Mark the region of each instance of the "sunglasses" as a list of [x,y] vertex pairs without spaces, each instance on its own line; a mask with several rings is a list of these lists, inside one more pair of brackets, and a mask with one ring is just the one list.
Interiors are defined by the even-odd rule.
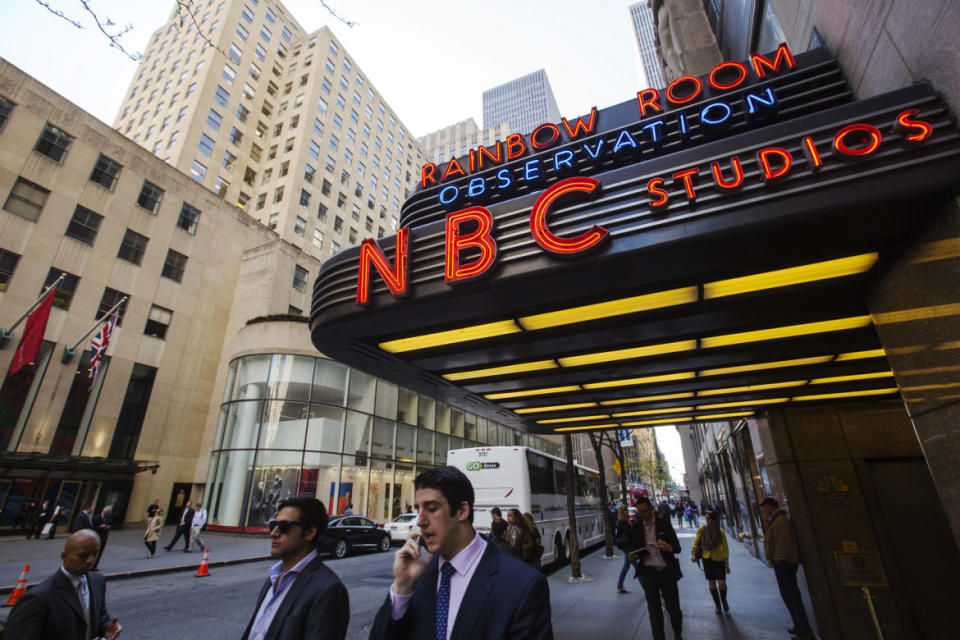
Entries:
[[268,528],[271,532],[276,528],[280,534],[287,534],[293,526],[303,526],[303,523],[298,521],[284,520],[280,521],[276,520],[271,520],[268,524]]

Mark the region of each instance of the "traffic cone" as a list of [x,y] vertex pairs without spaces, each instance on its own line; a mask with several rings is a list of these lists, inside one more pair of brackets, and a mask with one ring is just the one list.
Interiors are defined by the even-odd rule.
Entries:
[[204,577],[209,576],[208,561],[209,548],[205,548],[204,552],[196,577]]
[[30,568],[28,563],[24,568],[14,588],[10,594],[4,606],[13,606],[21,596],[25,594],[27,589],[27,578]]

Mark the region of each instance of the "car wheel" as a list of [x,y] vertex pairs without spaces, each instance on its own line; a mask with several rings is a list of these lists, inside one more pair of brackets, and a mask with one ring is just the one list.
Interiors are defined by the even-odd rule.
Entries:
[[342,558],[346,556],[348,552],[349,548],[347,542],[344,540],[338,540],[335,545],[333,551],[333,555],[337,558]]
[[380,551],[385,552],[389,551],[392,545],[392,541],[389,535],[383,536],[379,545]]

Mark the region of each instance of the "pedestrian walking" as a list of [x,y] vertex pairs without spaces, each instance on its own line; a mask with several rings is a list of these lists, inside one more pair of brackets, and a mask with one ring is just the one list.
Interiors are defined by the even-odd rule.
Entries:
[[350,613],[348,593],[338,576],[321,561],[317,552],[328,521],[325,507],[319,500],[302,496],[283,500],[279,503],[276,519],[269,522],[271,545],[270,556],[279,560],[270,570],[268,578],[261,589],[253,615],[244,632],[241,640],[297,640],[309,638],[323,638],[327,640],[344,640],[348,626]]
[[163,509],[159,507],[148,520],[144,537],[145,545],[149,551],[148,558],[154,557],[156,550],[156,545],[161,536]]
[[201,551],[207,546],[200,535],[205,528],[208,515],[206,509],[198,502],[191,522],[189,543],[187,551],[190,552],[196,542],[199,542]]
[[155,515],[160,508],[160,503],[159,499],[155,499],[153,503],[149,505],[146,512],[148,521]]
[[676,508],[675,515],[677,519],[677,528],[683,528],[683,522],[685,514],[684,506],[682,502],[677,502]]
[[638,576],[644,591],[654,640],[665,640],[664,617],[661,601],[667,610],[676,640],[682,640],[682,614],[677,583],[683,577],[676,555],[681,549],[677,535],[668,518],[657,517],[649,500],[639,496],[636,506],[638,518],[632,529],[634,550],[631,554],[631,559],[639,562]]
[[112,507],[108,505],[103,507],[100,513],[93,517],[92,521],[94,526],[94,531],[98,534],[100,542],[97,558],[93,566],[93,570],[97,570],[102,555],[109,537],[109,533],[112,528],[113,520]]
[[523,519],[527,524],[532,535],[534,543],[530,563],[535,569],[541,569],[542,556],[544,552],[544,548],[542,544],[542,536],[533,518],[532,514],[526,512],[522,514]]
[[176,528],[174,538],[163,548],[169,552],[182,535],[184,538],[184,550],[186,553],[189,549],[190,536],[192,523],[194,512],[191,501],[188,500],[182,510],[180,519]]
[[797,573],[800,561],[799,551],[791,523],[785,511],[779,508],[778,502],[773,497],[767,497],[761,501],[759,508],[765,522],[764,539],[764,550],[767,561],[772,564],[781,596],[791,616],[794,626],[787,631],[804,640],[814,639],[815,635],[809,623],[797,582]]
[[65,519],[66,514],[62,501],[57,500],[50,518],[47,537],[47,539],[54,539],[57,525]]
[[[419,534],[411,534],[401,549],[396,552],[393,566],[394,580],[387,599],[377,613],[369,635],[370,640],[446,640],[450,638],[481,638],[485,640],[553,640],[548,584],[541,573],[499,549],[477,533],[473,526],[474,491],[468,478],[455,467],[443,466],[422,471],[414,480]],[[421,539],[427,553],[421,552]],[[471,593],[484,595],[480,597],[469,597]]]
[[14,640],[87,640],[98,637],[109,639],[116,638],[122,628],[116,618],[110,618],[105,601],[105,577],[91,571],[100,554],[99,539],[95,532],[84,529],[70,535],[61,553],[62,565],[58,571],[22,596],[13,607],[6,622],[5,637]]
[[528,564],[532,564],[533,556],[535,552],[534,546],[535,544],[533,534],[528,523],[524,519],[519,509],[511,508],[508,512],[507,520],[508,524],[507,532],[505,537],[509,551],[515,556]]
[[40,540],[44,527],[50,519],[52,512],[49,500],[43,500],[39,508],[37,509],[33,527],[29,529],[26,538],[30,540],[32,536]]
[[708,588],[715,605],[715,613],[729,612],[727,597],[726,574],[730,574],[729,559],[729,551],[725,531],[721,528],[717,514],[709,511],[706,515],[706,524],[698,529],[692,548],[691,558],[692,562],[702,561],[704,574],[708,584]]
[[491,537],[496,541],[504,542],[506,532],[508,525],[502,516],[502,511],[497,507],[493,507],[491,510],[491,516],[492,520],[490,530]]
[[699,527],[699,518],[698,507],[695,501],[690,502],[690,514],[693,522],[693,526]]
[[626,505],[621,504],[617,510],[617,520],[614,529],[614,540],[617,547],[623,551],[624,555],[623,565],[620,572],[617,585],[617,592],[622,594],[631,593],[624,588],[624,580],[631,565],[636,569],[635,563],[631,561],[629,555],[634,549],[634,542],[631,530],[632,526],[629,516],[629,511]]
[[352,515],[353,513],[353,504],[351,503],[347,503],[346,507],[343,513],[345,515]]
[[95,530],[92,517],[93,507],[92,505],[87,505],[75,518],[71,529],[71,533],[84,529],[88,529]]

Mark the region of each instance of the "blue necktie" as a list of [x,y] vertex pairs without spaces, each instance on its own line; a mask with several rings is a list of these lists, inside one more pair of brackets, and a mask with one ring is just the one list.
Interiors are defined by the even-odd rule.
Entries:
[[450,581],[451,577],[456,571],[451,563],[447,562],[440,568],[441,574],[440,586],[437,593],[436,616],[436,640],[447,640],[448,615],[450,603]]

